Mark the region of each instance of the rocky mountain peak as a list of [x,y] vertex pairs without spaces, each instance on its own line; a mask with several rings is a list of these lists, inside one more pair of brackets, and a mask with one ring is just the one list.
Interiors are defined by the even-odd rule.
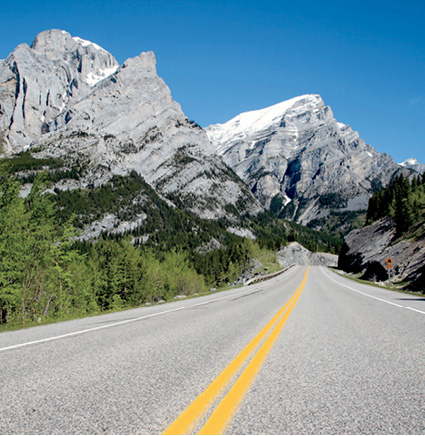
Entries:
[[[238,141],[249,136],[260,136],[267,132],[284,128],[290,123],[295,127],[294,121],[308,118],[309,122],[325,118],[323,114],[324,103],[322,99],[319,95],[302,95],[266,108],[242,113],[224,124],[217,124],[207,127],[208,136],[215,143],[226,144],[224,148],[218,148],[218,153],[222,154],[230,143]],[[329,108],[325,116],[332,117],[332,113]]]
[[133,67],[139,68],[141,73],[146,74],[157,75],[156,68],[156,58],[154,52],[150,51],[147,52],[143,52],[138,56],[129,59],[124,62],[121,68],[123,69],[129,67],[135,68]]
[[7,154],[24,148],[50,129],[49,124],[60,115],[67,112],[73,103],[86,96],[97,83],[114,73],[118,69],[119,65],[115,58],[105,50],[95,44],[77,37],[72,37],[68,32],[54,29],[39,33],[31,45],[21,44],[2,63],[0,69],[0,98],[2,109],[0,113],[0,145]]
[[401,168],[388,156],[378,153],[371,146],[367,145],[351,127],[336,120],[330,108],[318,94],[297,97],[260,110],[243,113],[223,124],[218,124],[207,127],[206,131],[216,150],[223,158],[250,187],[252,191],[266,208],[271,208],[283,217],[295,220],[305,224],[316,218],[325,216],[335,209],[340,211],[365,209],[370,195],[377,186],[386,185],[394,173]]
[[57,29],[52,29],[41,32],[37,35],[31,45],[31,49],[40,54],[42,54],[53,59],[63,58],[63,54],[67,52],[72,52],[76,50],[79,45],[76,38],[73,38],[68,32]]
[[31,45],[31,49],[36,52],[52,59],[67,59],[66,53],[75,53],[76,51],[99,54],[99,52],[109,54],[112,58],[112,55],[98,45],[92,42],[76,36],[74,37],[66,31],[57,29],[52,29],[41,32],[37,35]]
[[[50,30],[38,34],[30,48],[26,45],[18,47],[8,59],[0,64],[0,147],[9,155],[27,148],[34,150],[34,157],[59,159],[69,171],[79,169],[78,187],[100,187],[116,175],[127,176],[134,171],[144,178],[161,196],[204,217],[211,218],[248,212],[255,214],[263,209],[241,180],[215,155],[214,150],[204,131],[184,115],[179,104],[173,100],[169,88],[157,74],[154,52],[146,52],[127,60],[120,67],[112,55],[97,45],[61,30]],[[63,180],[58,184],[62,190],[76,187],[76,181]]]
[[64,61],[76,69],[86,83],[93,87],[98,82],[116,71],[119,65],[115,58],[108,52],[96,44],[78,37],[72,37],[68,32],[61,30],[54,29],[42,32],[35,38],[30,48],[38,54],[52,60]]

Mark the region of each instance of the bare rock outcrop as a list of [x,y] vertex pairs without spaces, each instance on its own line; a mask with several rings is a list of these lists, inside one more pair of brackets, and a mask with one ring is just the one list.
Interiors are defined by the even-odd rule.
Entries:
[[386,261],[391,258],[391,279],[393,283],[403,284],[406,289],[421,291],[425,290],[425,240],[395,240],[395,227],[392,218],[386,218],[363,228],[351,232],[346,236],[339,256],[338,267],[346,272],[355,273],[363,273],[363,278],[381,281],[388,279],[388,270],[386,266]]
[[338,256],[327,253],[313,253],[297,242],[292,242],[277,252],[277,258],[281,266],[286,267],[294,264],[297,265],[326,266],[336,266],[338,261]]
[[118,63],[112,55],[96,44],[71,36],[68,32],[57,30],[48,30],[37,35],[31,46],[21,43],[0,65],[0,130],[2,139],[0,143],[6,153],[10,153],[22,150],[50,129],[49,124],[57,117],[66,113],[70,106],[91,92],[92,86],[118,69]]

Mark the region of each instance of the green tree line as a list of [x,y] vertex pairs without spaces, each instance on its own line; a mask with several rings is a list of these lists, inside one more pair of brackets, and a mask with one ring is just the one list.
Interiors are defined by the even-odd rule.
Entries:
[[21,186],[19,182],[10,177],[0,179],[0,324],[21,324],[73,317],[172,299],[179,294],[187,296],[207,290],[209,286],[219,285],[235,279],[249,266],[252,255],[252,242],[234,236],[233,243],[203,254],[178,246],[161,251],[157,245],[138,246],[131,243],[129,237],[115,239],[106,237],[96,242],[82,242],[77,240],[73,214],[59,226],[56,207],[52,195],[44,193],[48,187],[48,175],[43,173],[36,178],[30,193],[26,199],[19,196]]
[[424,221],[425,217],[425,173],[421,176],[417,175],[410,180],[401,174],[394,178],[387,187],[375,192],[369,200],[368,208],[366,218],[366,225],[385,217],[393,217],[395,224],[397,236],[401,236],[410,230],[414,226],[419,223]]
[[[21,186],[27,179],[16,175],[6,160],[0,160],[0,324],[22,324],[82,316],[109,310],[131,307],[172,299],[178,295],[191,295],[232,282],[251,267],[252,259],[259,254],[273,254],[289,241],[297,240],[310,249],[324,251],[336,251],[338,242],[315,231],[279,219],[266,212],[254,217],[242,216],[240,226],[249,229],[258,237],[255,242],[228,232],[227,228],[233,224],[224,220],[204,220],[189,211],[171,207],[135,171],[126,177],[115,176],[103,186],[65,191],[48,189],[56,176],[57,166],[51,171],[41,171],[29,154],[20,155],[19,169],[37,167],[37,171],[31,176],[32,188],[27,198],[20,197]],[[107,213],[112,213],[122,220],[131,220],[143,212],[146,216],[139,227],[132,229],[125,234],[103,233],[97,241],[79,241],[78,230],[101,218]]]

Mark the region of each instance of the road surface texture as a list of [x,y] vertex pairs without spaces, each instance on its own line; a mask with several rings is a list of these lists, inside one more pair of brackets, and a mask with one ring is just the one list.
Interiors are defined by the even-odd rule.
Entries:
[[425,434],[425,299],[355,283],[323,267],[294,267],[276,278],[250,286],[198,298],[0,334],[0,434],[153,434],[185,432],[248,434]]

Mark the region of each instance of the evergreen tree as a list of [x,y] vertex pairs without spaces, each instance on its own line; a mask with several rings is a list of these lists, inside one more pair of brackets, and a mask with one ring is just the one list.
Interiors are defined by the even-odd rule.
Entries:
[[25,235],[29,220],[29,214],[26,212],[23,199],[19,197],[20,188],[20,184],[11,178],[2,179],[0,186],[0,295],[0,323],[6,323],[15,318],[17,311],[22,307],[23,291],[23,283],[26,271],[25,259],[27,256],[27,245]]
[[396,236],[401,236],[412,229],[414,225],[423,219],[425,210],[425,193],[423,181],[425,177],[414,176],[411,181],[400,173],[389,185],[389,186],[374,194],[369,201],[366,224],[370,224],[376,220],[389,216],[394,219],[396,230]]

